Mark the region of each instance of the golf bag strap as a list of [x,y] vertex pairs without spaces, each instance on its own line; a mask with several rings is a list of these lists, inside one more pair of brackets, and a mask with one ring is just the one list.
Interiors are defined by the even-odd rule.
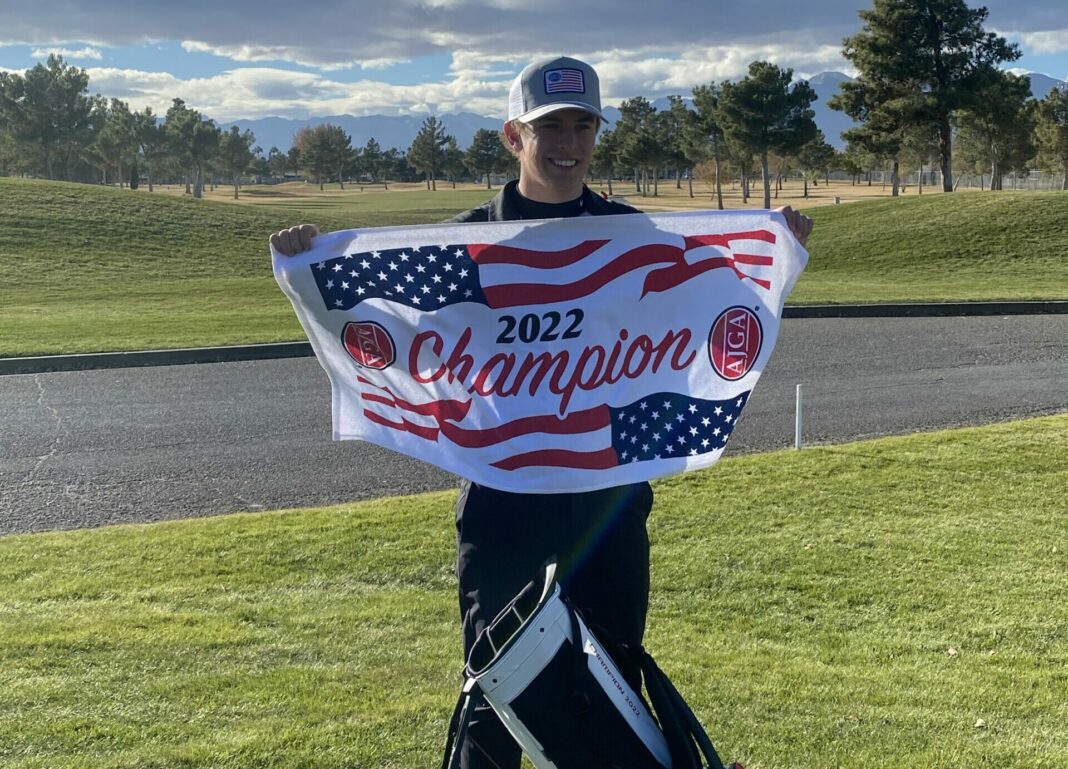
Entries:
[[570,698],[572,707],[576,715],[581,715],[589,711],[591,704],[589,697],[580,687],[580,683],[588,670],[588,663],[584,648],[583,637],[579,623],[577,610],[570,602],[565,600],[569,617],[573,650],[572,659],[572,679],[574,688]]
[[[669,692],[678,703],[682,715],[689,729],[690,734],[694,737],[708,763],[709,769],[725,769],[717,753],[712,742],[691,709],[668,678],[664,675],[664,680]],[[740,765],[735,763],[729,769],[740,769]]]
[[458,769],[461,755],[461,747],[467,732],[471,719],[476,707],[484,702],[484,696],[475,679],[468,677],[460,694],[449,724],[447,741],[443,758],[441,769]]
[[662,730],[668,743],[673,769],[702,769],[706,765],[701,759],[702,753],[709,769],[725,769],[710,739],[692,711],[667,676],[662,672],[653,659],[644,649],[640,648],[636,650],[639,660],[645,685]]

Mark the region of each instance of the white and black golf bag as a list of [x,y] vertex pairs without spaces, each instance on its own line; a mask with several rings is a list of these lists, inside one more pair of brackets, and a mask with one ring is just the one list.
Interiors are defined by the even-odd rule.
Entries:
[[[555,581],[555,564],[549,563],[476,638],[465,667],[465,682],[450,725],[442,769],[455,769],[459,763],[459,750],[475,707],[484,701],[488,703],[537,769],[588,769],[595,766],[616,769],[725,769],[708,737],[679,693],[644,649],[626,648],[595,636]],[[608,649],[639,666],[656,718],[650,712],[641,693],[630,688]]]

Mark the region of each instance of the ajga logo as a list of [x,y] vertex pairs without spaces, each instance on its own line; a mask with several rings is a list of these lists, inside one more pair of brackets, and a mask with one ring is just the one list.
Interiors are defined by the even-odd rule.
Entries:
[[341,337],[346,350],[356,363],[363,367],[376,370],[383,370],[393,364],[396,358],[396,348],[390,335],[381,325],[369,321],[365,322],[349,322],[344,326]]
[[708,346],[710,361],[717,374],[724,379],[732,381],[740,379],[750,371],[759,356],[762,344],[762,328],[757,314],[747,307],[735,306],[726,310],[718,316],[710,331]]

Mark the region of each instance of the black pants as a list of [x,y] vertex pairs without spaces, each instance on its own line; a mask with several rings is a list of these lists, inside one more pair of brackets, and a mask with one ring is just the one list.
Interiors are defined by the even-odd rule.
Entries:
[[[642,642],[648,605],[649,581],[649,547],[646,522],[652,503],[652,492],[647,482],[579,494],[515,494],[465,482],[457,506],[457,569],[465,658],[478,634],[531,579],[549,556],[556,556],[558,582],[591,623],[605,628],[619,642],[636,646]],[[519,769],[521,751],[491,709],[487,707],[477,710],[463,746],[461,764],[464,769]]]

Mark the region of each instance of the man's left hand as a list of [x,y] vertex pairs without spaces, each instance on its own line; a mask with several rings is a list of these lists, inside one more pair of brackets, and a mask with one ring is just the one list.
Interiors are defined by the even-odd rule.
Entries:
[[783,214],[790,231],[803,246],[805,245],[808,237],[812,230],[813,222],[811,218],[800,213],[794,210],[789,206],[784,206],[773,210]]

